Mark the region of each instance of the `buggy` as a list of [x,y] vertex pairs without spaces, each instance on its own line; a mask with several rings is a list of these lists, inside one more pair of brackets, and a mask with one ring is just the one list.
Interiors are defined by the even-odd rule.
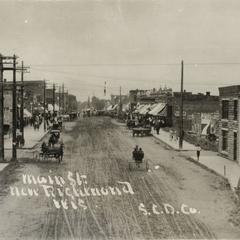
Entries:
[[53,146],[59,142],[60,134],[60,130],[51,130],[50,133],[50,137],[48,143],[50,146]]
[[136,149],[133,151],[132,158],[129,162],[129,169],[130,171],[135,168],[138,170],[148,170],[149,168],[148,162],[145,158],[144,160],[144,152],[140,150]]
[[64,153],[63,149],[64,145],[63,144],[59,144],[56,146],[48,146],[43,143],[41,148],[41,152],[39,154],[39,160],[46,160],[54,158],[55,159],[60,163],[62,161],[63,157],[63,153]]

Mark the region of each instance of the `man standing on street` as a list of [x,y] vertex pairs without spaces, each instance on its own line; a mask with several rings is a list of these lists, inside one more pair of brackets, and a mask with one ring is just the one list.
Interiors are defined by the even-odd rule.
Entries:
[[197,148],[197,159],[199,162],[199,160],[201,149],[200,145],[198,143]]

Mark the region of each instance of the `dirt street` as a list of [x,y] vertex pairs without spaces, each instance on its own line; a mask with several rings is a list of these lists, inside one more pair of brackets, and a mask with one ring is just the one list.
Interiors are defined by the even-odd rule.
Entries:
[[[60,165],[54,160],[43,162],[32,160],[9,166],[0,176],[1,183],[0,190],[0,239],[142,239],[183,238],[240,238],[240,229],[237,219],[237,205],[234,201],[232,193],[221,178],[199,167],[188,161],[179,153],[168,149],[152,137],[132,137],[130,131],[125,127],[114,123],[109,117],[95,117],[67,123],[62,135],[65,146],[64,159]],[[149,163],[149,171],[134,170],[129,171],[128,162],[131,158],[132,150],[136,144],[143,148],[145,154],[145,158]]]

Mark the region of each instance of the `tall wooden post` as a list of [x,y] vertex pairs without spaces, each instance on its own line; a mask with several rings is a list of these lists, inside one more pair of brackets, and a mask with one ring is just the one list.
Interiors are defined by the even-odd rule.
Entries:
[[16,95],[16,57],[14,54],[13,59],[13,78],[12,95],[12,161],[17,161],[17,141],[16,137],[17,123],[17,112]]
[[43,103],[44,107],[43,105],[44,111],[43,115],[44,121],[44,131],[46,131],[46,82],[44,79],[44,83],[43,96]]
[[24,144],[24,78],[23,80],[24,76],[24,67],[23,62],[22,60],[21,76],[21,101],[20,116],[20,131],[22,136],[23,142]]
[[52,99],[53,97],[52,101],[53,109],[53,114],[55,117],[55,84],[53,84],[53,94]]
[[64,83],[62,86],[62,112],[64,115],[65,111],[65,103],[64,100],[65,102],[64,93]]
[[180,108],[180,117],[179,121],[180,119],[179,126],[179,149],[182,149],[183,145],[183,80],[184,64],[182,60],[181,65],[181,93]]
[[61,86],[59,86],[58,95],[58,100],[59,110],[59,114],[60,116],[61,108]]
[[2,55],[0,55],[0,162],[3,162],[4,160],[4,97],[3,93],[4,89],[3,84],[3,62]]
[[120,102],[119,111],[119,115],[121,115],[122,111],[122,98],[121,89],[121,85],[120,88]]

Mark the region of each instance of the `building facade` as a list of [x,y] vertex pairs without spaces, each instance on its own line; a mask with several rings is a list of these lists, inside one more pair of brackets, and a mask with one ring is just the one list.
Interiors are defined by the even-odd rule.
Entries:
[[[187,131],[192,131],[200,132],[202,131],[202,127],[200,127],[203,123],[202,119],[204,115],[211,115],[211,113],[214,117],[219,111],[219,97],[210,95],[210,92],[206,92],[206,94],[201,93],[195,94],[191,93],[193,92],[188,92],[184,91],[183,96],[183,120],[184,130]],[[179,128],[179,122],[181,97],[181,93],[179,92],[175,92],[174,91],[172,100],[173,112],[173,125],[177,128]],[[197,131],[196,130],[196,128],[200,128]]]
[[219,141],[219,153],[229,159],[238,162],[240,165],[240,154],[239,150],[240,136],[239,132],[240,128],[239,115],[239,107],[240,89],[240,85],[235,85],[237,86],[233,86],[223,87],[219,88],[220,102],[220,119],[219,128],[220,132]]

